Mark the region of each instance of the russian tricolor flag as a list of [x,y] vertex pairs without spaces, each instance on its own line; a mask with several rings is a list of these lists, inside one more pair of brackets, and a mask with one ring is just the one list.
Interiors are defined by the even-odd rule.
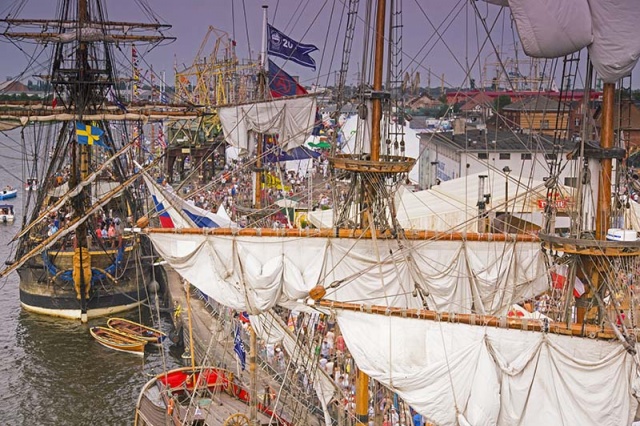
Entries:
[[176,228],[169,214],[165,208],[162,202],[160,202],[156,196],[152,194],[152,197],[162,228]]
[[191,228],[195,227],[204,228],[231,227],[233,223],[227,215],[222,206],[218,214],[203,209],[191,204],[180,197],[170,188],[164,188],[160,185],[152,180],[148,175],[143,174],[144,179],[153,199],[162,228]]

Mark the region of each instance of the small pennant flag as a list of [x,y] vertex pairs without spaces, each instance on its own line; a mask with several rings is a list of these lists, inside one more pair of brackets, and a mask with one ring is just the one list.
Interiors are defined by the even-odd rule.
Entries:
[[76,122],[76,134],[78,143],[84,145],[95,145],[110,149],[102,140],[102,136],[105,132],[99,128],[95,126],[88,125],[80,122]]
[[319,49],[314,45],[300,43],[292,39],[271,25],[268,25],[267,53],[271,55],[279,57],[286,60],[289,60],[303,66],[311,68],[315,71],[316,67],[315,60],[309,54]]
[[163,130],[163,126],[161,123],[159,126],[157,141],[158,145],[163,149],[165,149],[168,147],[167,146],[164,133]]
[[241,364],[242,370],[245,370],[246,364],[246,353],[244,343],[241,338],[240,331],[240,327],[237,325],[235,329],[234,344],[234,350]]

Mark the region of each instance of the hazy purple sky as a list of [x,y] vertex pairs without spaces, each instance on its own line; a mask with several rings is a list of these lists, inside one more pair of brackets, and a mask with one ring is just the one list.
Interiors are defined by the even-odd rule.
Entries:
[[[147,54],[144,47],[138,47],[144,55],[143,68],[152,63],[157,73],[164,69],[171,85],[175,60],[179,69],[192,63],[209,25],[226,32],[237,41],[237,53],[240,58],[247,58],[250,48],[254,59],[260,49],[263,4],[269,5],[269,22],[296,40],[315,45],[320,49],[312,54],[318,66],[317,73],[293,63],[286,64],[285,71],[300,77],[302,82],[308,85],[316,81],[323,85],[334,81],[330,73],[340,68],[345,21],[341,22],[345,0],[153,0],[148,2],[161,21],[174,25],[168,34],[178,38],[175,42],[157,47]],[[430,69],[432,75],[431,86],[438,86],[443,73],[446,87],[467,86],[465,79],[466,70],[471,68],[471,75],[480,86],[482,74],[491,77],[496,73],[494,47],[487,42],[478,56],[478,51],[487,38],[471,2],[463,0],[403,0],[403,66],[410,71],[420,71],[421,85],[426,86]],[[0,43],[0,77],[17,75],[26,67],[26,55],[3,39]],[[119,21],[149,21],[139,4],[130,0],[107,0],[108,19]],[[512,52],[507,56],[514,58],[513,47],[517,37],[506,12],[499,16],[492,33],[493,43],[502,50]],[[41,18],[55,16],[55,2],[50,0],[29,0],[20,13],[21,18]],[[350,62],[350,80],[354,81],[361,59],[361,37],[356,36]],[[482,16],[490,26],[501,8],[482,2],[474,2]],[[5,16],[11,9],[8,5],[11,0],[0,0],[0,16]],[[215,38],[213,34],[204,52],[211,53]],[[360,19],[357,34],[362,34],[363,23]],[[540,64],[552,73],[549,62]],[[35,47],[27,45],[24,50],[31,53]],[[638,66],[633,79],[638,81]],[[521,51],[519,58],[526,58]]]

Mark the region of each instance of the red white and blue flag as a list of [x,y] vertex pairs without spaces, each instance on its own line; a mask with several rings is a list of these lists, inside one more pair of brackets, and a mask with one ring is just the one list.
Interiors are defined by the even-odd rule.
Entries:
[[167,146],[163,129],[163,124],[161,123],[160,122],[159,127],[157,141],[158,145],[163,149],[166,149]]
[[238,319],[243,323],[250,323],[250,321],[249,316],[247,312],[243,311],[243,312],[238,313]]
[[179,197],[172,189],[162,187],[161,185],[153,181],[150,176],[143,174],[143,177],[152,197],[162,228],[188,228],[192,227],[207,228],[230,227],[233,223],[222,207],[218,211],[218,213],[214,213],[196,206]]
[[268,74],[269,87],[272,98],[278,98],[283,97],[304,95],[308,93],[304,87],[299,84],[296,80],[276,65],[273,61],[269,60],[268,63],[269,67]]

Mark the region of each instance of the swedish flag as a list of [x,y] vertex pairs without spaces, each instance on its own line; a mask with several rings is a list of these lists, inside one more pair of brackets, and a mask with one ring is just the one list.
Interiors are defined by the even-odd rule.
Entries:
[[104,131],[99,128],[95,126],[91,126],[80,122],[76,122],[76,132],[77,140],[79,144],[88,145],[97,145],[109,149],[109,147],[103,142],[101,138],[104,133]]

